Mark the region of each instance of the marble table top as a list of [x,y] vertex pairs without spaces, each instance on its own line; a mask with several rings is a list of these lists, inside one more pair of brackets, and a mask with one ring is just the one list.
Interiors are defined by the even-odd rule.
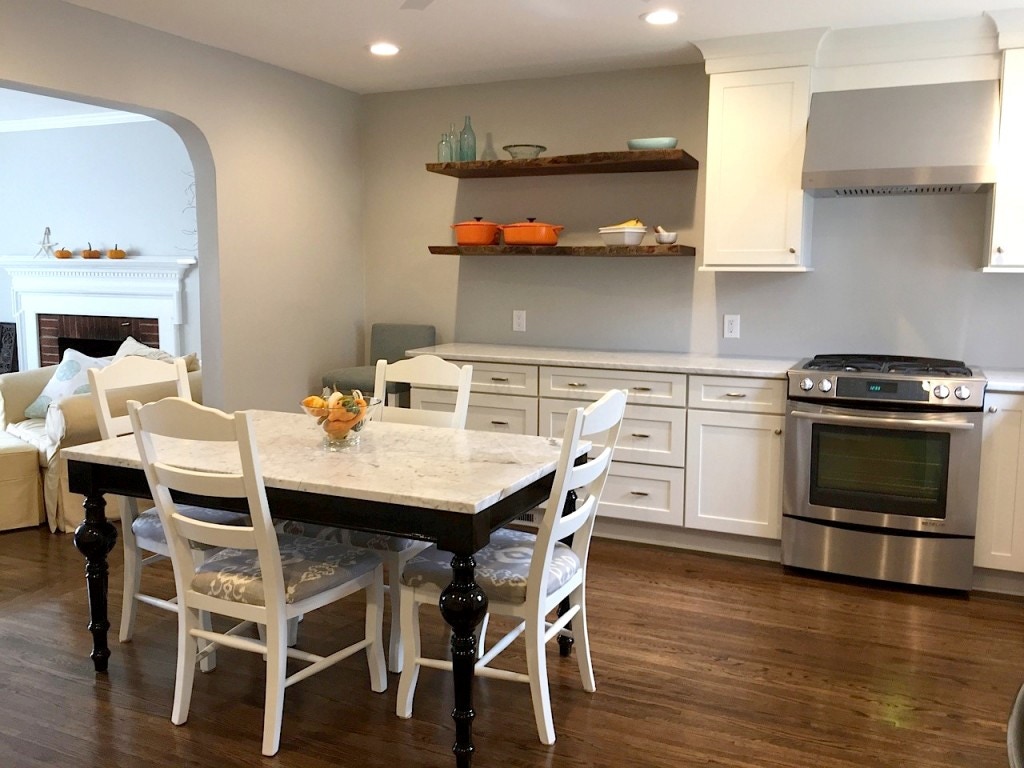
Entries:
[[[371,422],[361,431],[358,444],[332,453],[322,448],[323,433],[313,418],[302,414],[253,410],[253,416],[264,483],[271,487],[470,514],[479,512],[554,470],[561,450],[561,440],[545,437]],[[133,435],[66,448],[61,452],[68,459],[121,467],[142,468]],[[172,456],[188,468],[225,471],[238,470],[238,462],[229,460],[229,452],[223,445],[213,444]],[[584,443],[581,453],[589,449],[589,443]]]

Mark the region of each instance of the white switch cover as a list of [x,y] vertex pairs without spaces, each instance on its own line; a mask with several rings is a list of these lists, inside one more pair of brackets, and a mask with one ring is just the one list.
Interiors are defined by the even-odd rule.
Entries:
[[526,310],[513,310],[512,329],[515,332],[526,332]]
[[724,315],[723,332],[723,338],[740,338],[740,315]]

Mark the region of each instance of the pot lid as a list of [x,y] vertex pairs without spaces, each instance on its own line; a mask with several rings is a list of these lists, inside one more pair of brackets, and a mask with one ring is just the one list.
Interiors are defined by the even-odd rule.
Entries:
[[559,229],[564,228],[559,225],[555,225],[538,221],[534,218],[529,218],[525,221],[502,225],[504,228],[527,227],[545,227]]
[[461,222],[451,225],[454,227],[469,225],[475,225],[492,226],[496,227],[499,226],[497,223],[489,221],[483,221],[481,217],[474,217],[474,219]]

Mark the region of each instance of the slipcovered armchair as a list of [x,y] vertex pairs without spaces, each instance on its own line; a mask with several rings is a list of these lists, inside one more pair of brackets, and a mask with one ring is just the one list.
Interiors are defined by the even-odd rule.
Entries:
[[[370,365],[339,368],[324,373],[322,377],[322,386],[340,391],[349,391],[358,389],[365,393],[374,392],[376,364],[378,360],[385,359],[389,364],[408,357],[406,350],[420,347],[433,346],[436,342],[436,328],[432,325],[374,323],[371,328],[370,351]],[[393,396],[408,393],[409,385],[390,381],[387,385],[388,400]]]
[[[90,393],[72,395],[50,404],[44,418],[25,418],[25,411],[36,399],[53,376],[57,366],[45,367],[0,375],[0,429],[35,447],[38,452],[46,516],[51,531],[72,532],[84,517],[83,496],[69,492],[66,464],[61,458],[60,449],[102,439]],[[112,407],[126,414],[125,402],[129,399],[149,401],[175,392],[170,386],[167,392],[146,390],[131,394],[125,393],[112,400]],[[201,403],[201,370],[188,373],[193,398]],[[119,519],[118,503],[107,503],[107,515],[112,519]]]

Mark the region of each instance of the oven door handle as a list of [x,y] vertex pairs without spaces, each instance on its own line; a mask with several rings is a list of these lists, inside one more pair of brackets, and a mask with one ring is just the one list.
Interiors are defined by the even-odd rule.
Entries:
[[859,425],[886,427],[905,427],[919,429],[929,429],[937,431],[964,431],[974,429],[975,425],[971,422],[955,421],[939,421],[919,419],[885,418],[823,413],[813,413],[801,411],[792,411],[791,415],[798,418],[812,420],[825,423]]

